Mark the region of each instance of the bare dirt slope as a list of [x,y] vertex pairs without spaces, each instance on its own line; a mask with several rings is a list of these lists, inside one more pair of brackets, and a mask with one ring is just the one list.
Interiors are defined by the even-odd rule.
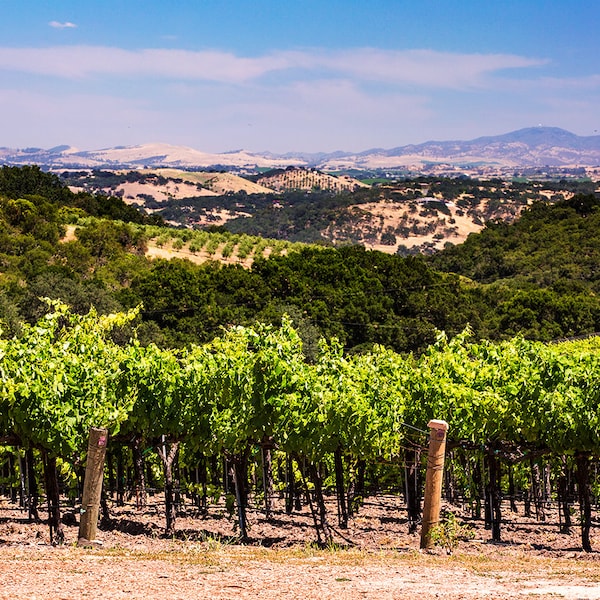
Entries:
[[[369,249],[377,250],[388,253],[396,253],[400,246],[413,247],[428,244],[437,249],[441,249],[448,242],[455,244],[460,244],[471,234],[479,231],[484,227],[481,222],[477,223],[473,218],[459,210],[452,204],[447,207],[448,215],[434,213],[429,215],[419,214],[413,209],[415,202],[390,202],[382,201],[356,205],[355,210],[363,212],[362,227],[364,245]],[[382,233],[386,231],[392,231],[396,233],[394,243],[381,244]],[[404,226],[408,232],[404,236],[397,234],[398,230]],[[369,236],[369,232],[373,232],[375,236]]]

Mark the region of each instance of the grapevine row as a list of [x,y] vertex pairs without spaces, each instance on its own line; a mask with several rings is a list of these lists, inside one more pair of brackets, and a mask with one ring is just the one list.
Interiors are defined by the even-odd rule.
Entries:
[[[34,326],[23,324],[20,337],[0,340],[1,375],[0,426],[4,443],[42,453],[51,522],[60,538],[60,519],[56,459],[75,466],[83,461],[89,427],[107,427],[113,440],[133,440],[134,464],[147,448],[155,448],[163,467],[166,501],[166,533],[175,531],[173,466],[182,447],[188,456],[224,456],[231,467],[241,535],[244,531],[249,451],[260,446],[267,485],[271,450],[276,449],[303,468],[314,485],[316,522],[323,539],[330,537],[324,506],[320,463],[332,459],[339,499],[345,498],[344,465],[411,461],[410,428],[424,428],[432,417],[450,422],[449,447],[455,451],[477,452],[485,457],[492,511],[499,517],[500,463],[513,465],[532,457],[547,455],[554,460],[571,461],[576,469],[582,506],[582,544],[589,550],[589,463],[600,447],[600,345],[596,339],[548,345],[517,338],[500,343],[472,342],[468,331],[449,341],[443,334],[422,356],[403,356],[379,346],[369,353],[346,356],[337,341],[322,342],[316,362],[305,361],[300,337],[287,318],[279,328],[260,324],[249,328],[233,327],[208,344],[175,351],[140,345],[133,336],[127,345],[113,342],[114,329],[133,327],[137,312],[104,316],[74,314],[56,302],[52,312]],[[457,479],[462,474],[465,488],[476,480],[469,471],[475,464],[467,460],[456,467]],[[341,512],[347,514],[348,506],[341,502]]]
[[242,261],[254,256],[259,257],[268,249],[273,256],[295,251],[307,244],[290,242],[286,240],[266,240],[261,237],[242,234],[234,234],[226,231],[222,232],[209,232],[204,230],[178,229],[166,229],[155,226],[143,226],[139,225],[135,227],[159,247],[170,245],[175,251],[186,251],[193,254],[206,253],[209,257],[236,258]]

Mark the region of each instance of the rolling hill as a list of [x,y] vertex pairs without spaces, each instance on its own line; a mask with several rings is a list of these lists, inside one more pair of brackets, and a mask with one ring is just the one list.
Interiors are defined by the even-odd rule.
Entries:
[[600,136],[579,136],[560,128],[539,126],[495,136],[487,136],[467,141],[432,141],[386,149],[377,148],[357,153],[339,151],[331,153],[308,153],[292,152],[284,154],[238,150],[219,154],[203,152],[187,147],[156,143],[84,151],[68,146],[58,146],[50,149],[32,148],[20,149],[0,148],[0,162],[9,165],[36,164],[52,169],[71,168],[127,168],[168,167],[189,169],[214,167],[255,171],[262,168],[284,168],[288,166],[314,167],[325,170],[352,169],[384,169],[406,167],[424,170],[431,164],[443,163],[463,168],[475,165],[486,165],[496,167],[576,166],[593,167],[600,165]]

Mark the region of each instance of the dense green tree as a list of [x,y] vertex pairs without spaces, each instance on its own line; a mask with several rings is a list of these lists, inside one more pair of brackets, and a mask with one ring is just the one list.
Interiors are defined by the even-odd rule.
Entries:
[[461,274],[483,283],[509,278],[548,287],[564,279],[585,282],[588,288],[596,293],[600,292],[600,275],[597,266],[600,262],[600,200],[593,195],[579,195],[552,205],[536,201],[514,224],[498,223],[488,223],[483,231],[478,234],[471,234],[463,244],[446,249],[429,258],[429,262],[434,268]]
[[[338,338],[344,347],[363,352],[379,343],[399,351],[420,351],[432,342],[440,329],[452,336],[470,324],[475,336],[500,339],[520,333],[532,339],[548,340],[591,332],[600,329],[599,211],[596,197],[580,195],[554,205],[535,202],[515,224],[489,223],[480,235],[471,235],[464,245],[447,249],[430,258],[392,256],[355,247],[329,248],[315,247],[284,253],[273,250],[269,259],[257,258],[251,269],[211,262],[199,266],[182,260],[149,260],[144,256],[148,238],[160,231],[114,220],[85,217],[82,206],[92,214],[104,214],[96,203],[104,203],[108,213],[134,221],[121,212],[120,200],[73,194],[54,176],[33,168],[3,168],[0,179],[0,279],[3,295],[1,311],[13,332],[17,315],[32,324],[43,311],[42,297],[64,300],[77,312],[86,313],[92,305],[101,312],[143,305],[143,324],[139,332],[145,344],[153,339],[162,346],[183,346],[213,339],[224,325],[250,325],[258,320],[278,325],[289,312],[305,343],[306,354],[314,360],[317,355],[316,340],[321,336]],[[312,206],[303,193],[286,198],[307,221],[316,218],[314,211],[324,211],[319,219],[328,219],[336,209],[373,198],[371,191],[352,196],[315,193]],[[475,181],[442,182],[438,193],[463,193],[468,187],[476,198]],[[272,198],[229,198],[254,204],[257,209],[274,216]],[[477,192],[501,196],[507,189],[492,181]],[[188,229],[177,234],[182,241],[191,239],[194,233]],[[205,233],[207,247],[220,234]],[[435,179],[410,184],[436,187]],[[69,222],[70,228],[68,241],[63,237]]]
[[33,195],[43,197],[55,203],[67,203],[73,197],[73,193],[64,184],[57,175],[50,173],[43,172],[38,166],[31,165],[29,166],[18,167],[2,166],[0,169],[0,193],[14,199],[23,198]]

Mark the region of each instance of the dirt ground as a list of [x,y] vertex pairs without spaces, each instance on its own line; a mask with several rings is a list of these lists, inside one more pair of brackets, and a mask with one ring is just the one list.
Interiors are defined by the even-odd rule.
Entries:
[[[450,556],[441,548],[419,551],[419,533],[409,534],[404,510],[395,497],[368,498],[360,512],[351,519],[348,530],[339,530],[334,505],[329,512],[336,542],[323,550],[316,548],[311,514],[307,508],[288,516],[278,501],[273,518],[269,523],[260,509],[250,510],[250,541],[243,546],[237,542],[234,521],[222,504],[209,506],[208,515],[201,515],[194,507],[186,506],[177,521],[177,534],[170,538],[163,537],[164,517],[156,496],[143,511],[131,504],[118,508],[110,504],[112,527],[98,530],[98,547],[77,547],[78,526],[73,517],[77,511],[67,509],[66,544],[51,546],[47,525],[30,523],[26,514],[5,499],[0,501],[0,598],[63,599],[92,597],[142,599],[236,598],[343,599],[463,599],[556,598],[600,600],[600,553],[582,553],[576,523],[571,535],[560,534],[557,521],[538,522],[504,510],[508,523],[502,526],[503,544],[490,543],[490,533],[480,521],[470,521],[461,507],[450,507],[472,530],[471,539],[463,540]],[[592,530],[592,546],[600,550],[600,531]]]

